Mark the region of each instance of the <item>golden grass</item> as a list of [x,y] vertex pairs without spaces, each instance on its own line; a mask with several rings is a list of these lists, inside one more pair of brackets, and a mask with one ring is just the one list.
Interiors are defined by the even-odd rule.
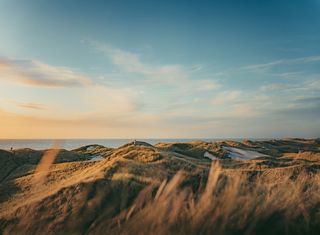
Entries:
[[[106,159],[99,162],[78,162],[53,164],[58,152],[57,148],[47,151],[40,162],[30,174],[19,177],[12,181],[20,190],[5,203],[0,204],[0,209],[9,210],[0,212],[4,217],[0,219],[0,233],[9,234],[173,234],[227,234],[317,234],[320,230],[320,188],[319,153],[287,154],[278,159],[264,159],[241,162],[229,160],[214,161],[211,167],[208,160],[195,157],[201,150],[200,145],[209,150],[215,148],[220,152],[221,147],[201,142],[194,142],[178,152],[167,151],[171,147],[167,144],[159,144],[159,148],[141,145],[126,145],[118,149],[111,150],[106,148]],[[283,160],[286,164],[282,165],[275,162]],[[97,151],[103,151],[101,147]]]
[[253,179],[244,173],[225,174],[219,164],[215,163],[211,168],[208,180],[205,189],[194,193],[189,187],[180,187],[186,176],[180,171],[170,182],[165,181],[159,186],[154,196],[150,187],[143,190],[133,205],[115,228],[111,228],[110,233],[123,234],[312,234],[319,229],[320,213],[319,209],[320,197],[320,187],[319,174],[312,174],[302,171],[298,174],[274,175],[258,175]]
[[60,150],[59,148],[55,148],[47,150],[41,160],[37,166],[36,170],[35,168],[34,179],[34,185],[37,185],[45,183],[46,178],[49,172],[50,168],[54,161]]

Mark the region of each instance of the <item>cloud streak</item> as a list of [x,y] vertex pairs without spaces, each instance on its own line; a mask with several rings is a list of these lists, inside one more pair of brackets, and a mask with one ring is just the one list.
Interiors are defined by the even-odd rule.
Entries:
[[93,82],[86,76],[76,72],[68,68],[62,67],[57,67],[33,60],[15,60],[4,58],[0,58],[0,79],[7,81],[12,81],[20,83],[25,85],[43,87],[71,87],[88,86]]
[[156,79],[173,79],[186,78],[187,74],[183,67],[179,65],[167,65],[157,66],[144,63],[141,60],[140,55],[127,51],[117,48],[113,47],[109,45],[96,42],[91,42],[91,45],[95,47],[99,51],[105,54],[111,61],[115,65],[116,65],[125,72],[142,74]]
[[213,79],[202,79],[200,78],[196,80],[191,78],[194,73],[201,71],[202,65],[184,66],[178,64],[156,65],[149,64],[142,61],[141,55],[124,50],[105,44],[93,41],[89,41],[90,45],[103,54],[108,57],[111,62],[119,68],[122,73],[142,75],[143,78],[138,78],[151,85],[159,85],[180,86],[184,83],[184,87],[188,87],[199,91],[203,91],[214,90],[221,86]]
[[302,64],[315,63],[319,63],[320,61],[320,55],[315,55],[317,56],[312,56],[296,58],[292,59],[283,59],[272,61],[267,63],[255,64],[242,67],[241,69],[251,71],[261,72],[265,72],[271,69],[276,66],[285,65],[293,65]]
[[293,92],[302,92],[306,93],[319,92],[320,90],[320,81],[318,80],[311,79],[309,80],[304,81],[297,83],[271,83],[260,87],[260,91],[265,92],[275,91],[279,91],[284,92],[282,91]]
[[24,103],[16,102],[16,106],[22,108],[37,110],[44,110],[45,108],[42,104],[34,103]]

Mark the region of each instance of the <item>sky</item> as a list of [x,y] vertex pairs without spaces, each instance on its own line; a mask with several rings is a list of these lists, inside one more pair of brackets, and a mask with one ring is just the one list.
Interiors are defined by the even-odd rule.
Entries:
[[320,137],[320,0],[284,0],[254,1],[250,0],[202,1],[165,0],[161,1],[141,0],[132,1],[72,0],[0,0],[0,138],[218,138],[271,138],[294,137]]

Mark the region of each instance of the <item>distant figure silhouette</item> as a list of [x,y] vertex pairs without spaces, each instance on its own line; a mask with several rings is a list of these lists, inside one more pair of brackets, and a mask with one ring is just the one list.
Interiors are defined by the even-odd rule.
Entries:
[[134,139],[133,144],[136,145],[136,140],[135,141]]
[[11,153],[13,151],[13,147],[11,147],[10,149]]

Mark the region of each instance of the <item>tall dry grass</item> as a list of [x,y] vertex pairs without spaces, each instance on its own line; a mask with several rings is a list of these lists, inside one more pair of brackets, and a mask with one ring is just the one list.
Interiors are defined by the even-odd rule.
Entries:
[[[45,200],[34,203],[27,207],[20,209],[15,218],[1,223],[5,228],[3,234],[147,234],[216,234],[220,235],[257,234],[320,234],[320,174],[318,164],[313,168],[302,167],[272,168],[262,171],[247,171],[239,169],[223,169],[217,160],[212,165],[204,185],[197,188],[193,187],[197,182],[190,180],[191,175],[187,172],[180,171],[170,180],[165,180],[159,185],[152,184],[146,187],[138,194],[137,188],[129,189],[137,186],[133,184],[126,186],[129,181],[121,180],[101,180],[101,182],[89,182],[65,188]],[[38,187],[45,183],[50,172],[50,168],[58,154],[61,143],[56,143],[51,150],[46,152],[35,171],[33,187]],[[144,183],[138,186],[143,187]]]
[[309,173],[302,171],[298,173],[292,172],[285,172],[275,173],[271,171],[253,177],[246,173],[223,171],[218,162],[212,165],[205,188],[193,193],[190,187],[182,187],[183,182],[187,176],[183,172],[179,172],[169,182],[164,181],[155,192],[153,185],[145,188],[136,199],[133,205],[118,222],[117,228],[110,228],[110,233],[121,234],[319,234],[320,230],[320,187],[319,174]]
[[44,154],[41,159],[35,170],[34,175],[33,181],[33,185],[37,187],[42,184],[44,184],[49,173],[51,167],[60,151],[61,151],[60,147],[62,146],[62,142],[57,140],[58,141],[53,142],[52,148],[48,149]]

